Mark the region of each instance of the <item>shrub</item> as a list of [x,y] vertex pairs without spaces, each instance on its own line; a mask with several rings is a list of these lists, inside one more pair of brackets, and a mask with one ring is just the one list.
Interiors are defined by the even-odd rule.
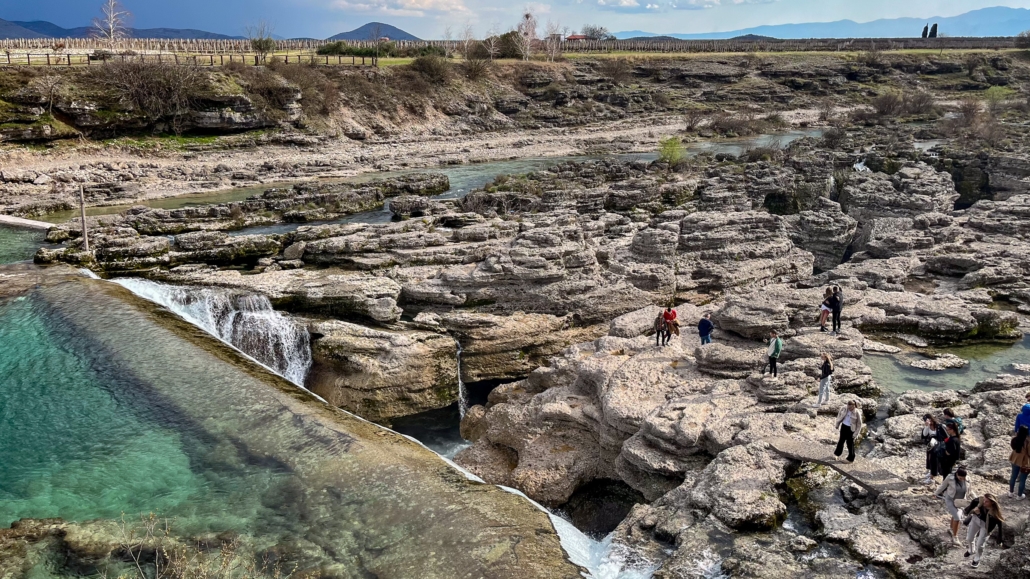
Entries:
[[962,100],[959,105],[958,116],[956,120],[961,127],[971,127],[977,122],[981,113],[981,104],[979,100],[966,98]]
[[988,110],[993,115],[998,114],[1004,101],[1014,95],[1015,91],[1006,87],[998,86],[994,86],[984,91],[984,99],[987,103]]
[[478,54],[470,50],[468,55],[462,64],[462,69],[466,78],[472,81],[476,81],[486,77],[489,71],[490,61],[485,58],[481,58]]
[[895,117],[901,114],[905,109],[905,103],[901,94],[893,91],[888,91],[874,98],[871,104],[878,115],[882,117]]
[[420,74],[433,84],[440,85],[446,84],[450,79],[451,71],[450,64],[442,57],[435,55],[419,56],[410,64],[410,68]]
[[843,145],[847,137],[847,133],[844,129],[837,127],[833,127],[824,132],[822,136],[822,143],[825,148],[832,150],[839,150]]
[[924,115],[934,112],[935,106],[935,102],[932,95],[922,90],[904,94],[904,108],[906,113],[916,115]]
[[127,103],[140,114],[153,120],[168,118],[172,120],[173,130],[179,131],[178,122],[182,116],[188,112],[208,87],[206,75],[196,66],[160,63],[128,61],[124,62],[109,62],[89,70],[90,78],[100,87],[106,90],[119,102]]
[[684,158],[684,149],[681,140],[677,137],[668,137],[659,141],[658,160],[673,166]]
[[1030,48],[1030,31],[1022,31],[1015,37],[1014,44],[1015,47],[1021,49],[1026,49]]
[[708,110],[698,107],[691,107],[685,112],[683,117],[686,125],[686,130],[693,131],[697,129],[708,117]]
[[632,66],[628,60],[621,58],[613,58],[609,59],[604,59],[599,63],[598,71],[601,76],[616,84],[622,84],[630,79],[632,71]]

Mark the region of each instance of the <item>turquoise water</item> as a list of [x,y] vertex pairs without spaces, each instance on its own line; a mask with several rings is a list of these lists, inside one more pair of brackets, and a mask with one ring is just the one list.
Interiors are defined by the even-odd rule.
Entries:
[[189,538],[230,531],[239,533],[246,548],[255,553],[273,549],[300,569],[340,578],[493,576],[496,565],[510,565],[526,547],[552,541],[550,549],[561,552],[547,517],[526,501],[492,487],[471,483],[427,450],[371,424],[330,410],[282,379],[270,375],[172,314],[156,312],[113,283],[81,279],[37,288],[29,296],[0,300],[0,445],[0,528],[20,518],[60,517],[73,522],[125,517],[131,522],[146,512],[170,520],[174,535]]
[[911,389],[933,390],[944,389],[971,389],[978,382],[992,378],[1000,374],[1013,374],[1012,363],[1030,363],[1030,336],[1026,336],[1014,345],[1008,344],[980,344],[939,349],[943,353],[950,353],[970,361],[969,365],[963,368],[939,371],[922,370],[909,366],[908,362],[925,358],[915,354],[890,356],[872,354],[864,356],[864,361],[872,369],[875,380],[885,391],[900,392]]
[[[90,340],[66,327],[42,299],[36,296],[16,299],[0,306],[0,376],[5,376],[0,402],[0,528],[23,517],[57,517],[72,521],[119,517],[123,513],[157,512],[167,516],[190,516],[203,509],[205,517],[222,518],[222,524],[199,526],[218,531],[232,525],[234,497],[242,490],[255,491],[255,480],[244,481],[237,476],[228,481],[211,473],[193,471],[194,464],[205,463],[211,451],[197,435],[180,429],[184,420],[171,408],[158,404],[140,404],[140,397],[148,395],[147,387],[101,352]],[[191,520],[189,526],[196,532],[198,520]]]
[[20,228],[0,226],[0,264],[12,263],[20,261],[32,260],[36,251],[44,242],[45,235],[42,231]]

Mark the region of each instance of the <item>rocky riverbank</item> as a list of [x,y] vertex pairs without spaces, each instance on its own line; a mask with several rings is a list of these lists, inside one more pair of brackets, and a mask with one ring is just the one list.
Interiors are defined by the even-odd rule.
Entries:
[[[381,423],[458,403],[458,381],[492,390],[487,404],[468,409],[460,430],[474,444],[455,460],[489,482],[512,486],[550,507],[577,508],[584,494],[607,488],[634,506],[612,539],[641,567],[658,567],[657,577],[683,577],[713,557],[732,576],[838,576],[874,566],[905,577],[963,577],[974,573],[946,538],[944,509],[920,483],[925,454],[918,436],[923,413],[952,408],[966,418],[965,463],[977,492],[1006,493],[1008,427],[1030,383],[1022,370],[957,391],[888,393],[893,385],[876,382],[866,353],[923,352],[928,369],[962,364],[936,353],[935,347],[982,342],[1009,344],[1022,337],[1030,310],[1030,189],[1022,178],[1020,158],[1017,128],[993,145],[981,126],[897,125],[897,114],[866,112],[838,120],[822,138],[801,139],[789,145],[652,162],[608,160],[561,164],[525,175],[504,176],[458,200],[430,198],[440,177],[429,172],[400,183],[300,187],[230,204],[174,212],[144,208],[93,219],[92,251],[85,253],[74,227],[57,227],[49,234],[64,247],[39,251],[37,262],[83,264],[103,275],[137,275],[178,284],[225,287],[266,296],[278,308],[296,313],[312,334],[315,365],[307,384],[327,400]],[[861,82],[912,83],[921,78],[941,94],[1022,78],[1023,69],[1005,60],[985,61],[969,84],[949,85],[961,71],[934,61],[857,64],[849,73],[829,58],[808,82],[792,82],[802,70],[709,68],[712,78],[676,81],[713,101],[723,94],[757,96],[776,82],[783,103],[805,94],[859,99]],[[845,400],[859,401],[868,420],[851,480],[783,451],[783,444],[801,448],[829,464],[835,412]],[[1020,578],[1029,541],[1024,505],[1003,499],[1008,516],[1001,548],[991,547],[978,573]],[[394,220],[388,223],[345,222],[304,225],[284,233],[228,235],[249,225],[336,217],[388,202]],[[659,306],[676,304],[686,334],[663,349],[648,335]],[[817,331],[818,307],[829,284],[844,291],[843,330],[837,335]],[[813,407],[822,352],[836,360],[835,393],[831,406]],[[763,374],[764,338],[774,329],[787,340],[777,379]],[[716,343],[698,347],[690,329],[707,312],[717,326]],[[915,140],[951,135],[955,139],[928,150]],[[862,478],[869,474],[893,484],[878,486]]]

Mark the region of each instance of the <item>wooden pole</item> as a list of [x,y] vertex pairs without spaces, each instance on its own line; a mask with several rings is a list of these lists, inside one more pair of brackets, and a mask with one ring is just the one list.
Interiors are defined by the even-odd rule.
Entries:
[[90,251],[89,246],[88,233],[84,201],[84,186],[80,184],[80,214],[82,225],[82,234],[84,251],[88,252]]

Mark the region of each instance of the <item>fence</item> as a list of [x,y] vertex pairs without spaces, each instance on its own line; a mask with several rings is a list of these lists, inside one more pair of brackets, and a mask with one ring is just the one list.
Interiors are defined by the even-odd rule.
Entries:
[[[769,39],[691,40],[660,39],[592,41],[563,41],[560,50],[566,53],[602,53],[625,52],[668,54],[673,53],[822,52],[925,49],[936,50],[959,50],[963,49],[996,50],[1014,47],[1014,37],[949,37],[930,39],[813,39],[791,40]],[[231,62],[260,63],[261,59],[255,55],[249,40],[165,39],[126,39],[111,43],[95,39],[0,39],[0,52],[5,53],[7,64],[89,65],[88,53],[95,51],[107,51],[114,55],[107,58],[141,58],[152,60],[183,62],[214,66]],[[293,59],[297,62],[321,62],[325,64],[347,64],[346,57],[316,55],[317,50],[332,42],[327,40],[277,40],[276,54],[283,59]],[[416,49],[432,46],[455,50],[459,43],[454,41],[398,41],[393,43],[398,49]],[[347,41],[349,45],[361,48],[373,48],[377,41]],[[357,66],[357,56],[349,63]],[[5,58],[0,54],[0,64]]]
[[[82,53],[76,54],[61,52],[55,52],[42,54],[7,52],[5,56],[0,56],[0,64],[15,66],[88,66],[112,61],[117,62],[144,62],[186,64],[201,66],[222,66],[232,63],[241,63],[247,65],[261,65],[265,60],[261,56],[253,54],[205,54],[155,53],[102,53],[98,54]],[[304,63],[361,66],[378,66],[377,59],[373,57],[326,55],[319,55],[315,53],[300,53],[292,55],[279,55],[275,57],[286,63]]]

